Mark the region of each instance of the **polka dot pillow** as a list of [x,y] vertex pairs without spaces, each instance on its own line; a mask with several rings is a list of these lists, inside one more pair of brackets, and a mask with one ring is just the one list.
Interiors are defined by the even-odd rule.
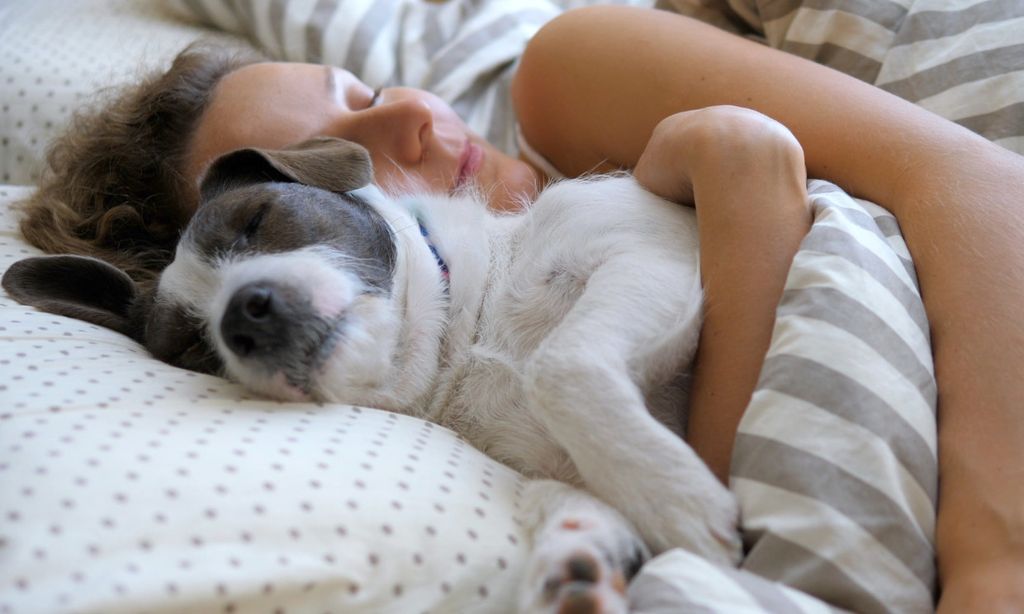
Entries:
[[96,93],[112,85],[128,82],[143,69],[166,62],[190,42],[203,35],[238,44],[240,39],[180,22],[170,17],[159,3],[128,0],[33,0],[29,2],[0,1],[0,183],[26,185],[37,183],[48,142],[60,132],[74,111],[93,100]]
[[[0,570],[0,613],[79,612],[505,612],[511,604],[528,543],[516,517],[521,478],[440,427],[397,414],[338,405],[280,404],[249,398],[241,389],[221,379],[183,371],[157,362],[132,340],[102,328],[25,308],[0,294]],[[27,188],[0,187],[0,270],[36,251],[20,241],[9,202],[27,195]]]

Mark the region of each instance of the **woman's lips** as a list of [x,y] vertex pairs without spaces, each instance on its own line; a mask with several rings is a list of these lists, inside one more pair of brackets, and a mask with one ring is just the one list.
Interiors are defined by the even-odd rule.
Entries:
[[484,156],[483,148],[479,145],[471,141],[467,140],[459,162],[458,174],[455,185],[456,188],[460,187],[473,177],[481,168]]

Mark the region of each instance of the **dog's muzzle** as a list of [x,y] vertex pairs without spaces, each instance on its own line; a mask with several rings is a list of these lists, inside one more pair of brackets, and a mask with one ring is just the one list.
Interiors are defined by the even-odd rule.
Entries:
[[292,311],[281,299],[276,289],[270,283],[251,283],[239,289],[231,298],[224,312],[220,328],[226,346],[234,353],[242,358],[273,351],[285,344],[288,338],[287,331],[287,317],[281,311]]
[[328,320],[317,313],[309,297],[294,287],[270,281],[254,281],[239,287],[230,298],[221,318],[220,333],[225,347],[244,362],[258,362],[267,370],[284,372],[294,384],[301,384],[294,379],[305,379],[299,373],[317,367],[332,346],[337,329],[337,322]]

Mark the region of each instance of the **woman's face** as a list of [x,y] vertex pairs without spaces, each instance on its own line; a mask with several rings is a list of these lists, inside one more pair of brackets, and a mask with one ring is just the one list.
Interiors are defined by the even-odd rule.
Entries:
[[212,161],[222,154],[244,147],[282,148],[316,136],[332,136],[360,143],[370,151],[374,166],[376,184],[391,192],[427,191],[446,194],[472,182],[481,188],[493,209],[510,210],[519,208],[520,199],[535,197],[542,180],[539,172],[524,162],[503,153],[473,133],[446,103],[428,92],[410,88],[389,88],[376,92],[347,71],[322,65],[290,63],[260,63],[246,66],[226,75],[219,83],[189,145],[188,174],[198,180]]

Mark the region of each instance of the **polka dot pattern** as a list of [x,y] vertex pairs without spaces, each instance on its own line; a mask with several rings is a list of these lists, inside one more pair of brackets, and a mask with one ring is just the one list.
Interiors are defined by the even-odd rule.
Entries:
[[[500,612],[512,605],[528,542],[516,514],[523,478],[483,455],[444,428],[397,414],[337,405],[281,404],[255,399],[225,380],[183,371],[155,361],[135,342],[103,328],[22,307],[4,295],[0,297],[0,567],[0,614],[72,611],[135,612]],[[37,252],[20,241],[9,202],[26,197],[29,188],[0,187],[0,269]]]
[[[210,32],[170,18],[159,2],[140,2],[132,0],[33,0],[29,2],[0,2],[0,184],[31,185],[37,183],[47,143],[60,132],[76,109],[94,99],[96,93],[109,86],[128,81],[145,67],[161,65],[191,41]],[[219,33],[214,37],[228,40],[239,40]]]

